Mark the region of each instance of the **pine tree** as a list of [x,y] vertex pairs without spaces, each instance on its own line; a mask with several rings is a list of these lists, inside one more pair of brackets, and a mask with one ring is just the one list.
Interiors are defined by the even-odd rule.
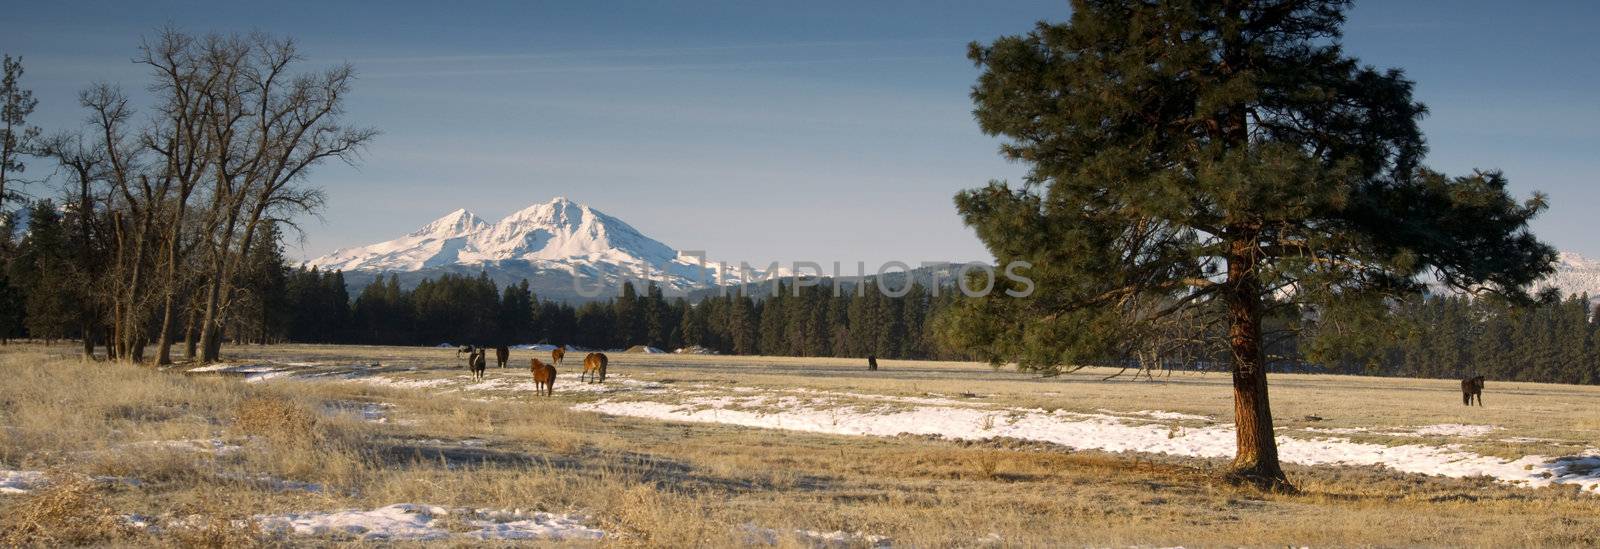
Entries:
[[78,285],[72,281],[72,260],[61,216],[54,202],[43,200],[35,203],[29,211],[29,229],[11,262],[10,277],[24,295],[25,323],[28,335],[33,338],[52,340],[68,337],[77,326],[79,315],[78,307],[83,301]]
[[733,300],[729,315],[728,329],[729,345],[733,353],[741,355],[753,355],[759,352],[758,342],[760,317],[754,302],[750,297],[741,295]]
[[640,343],[643,331],[640,299],[632,283],[625,281],[622,287],[622,293],[612,304],[613,310],[612,314],[615,332],[611,339],[620,347],[625,348]]
[[1124,337],[1175,314],[1217,311],[1223,316],[1233,376],[1238,450],[1229,477],[1263,486],[1288,486],[1278,461],[1267,389],[1263,328],[1267,303],[1295,287],[1289,306],[1324,307],[1337,303],[1382,304],[1360,296],[1409,294],[1420,290],[1419,274],[1430,270],[1446,285],[1525,298],[1524,287],[1551,271],[1555,251],[1529,234],[1526,223],[1544,207],[1542,196],[1520,205],[1507,194],[1505,177],[1491,171],[1453,178],[1421,167],[1424,143],[1416,122],[1425,111],[1401,72],[1366,68],[1339,47],[1347,0],[1232,0],[1190,3],[1074,0],[1070,21],[972,47],[970,56],[982,71],[972,95],[982,131],[1005,138],[1001,153],[1030,167],[1024,187],[998,182],[957,196],[958,211],[1003,265],[1023,259],[1035,266],[1026,272],[1037,285],[1033,299],[1014,299],[1002,292],[1021,288],[1003,278],[993,294],[963,311],[953,332],[983,358],[1043,371],[1115,354]]
[[524,279],[517,284],[508,285],[503,291],[500,301],[499,328],[498,342],[506,343],[534,341],[535,322],[537,313],[534,302],[534,297],[528,280]]
[[[26,120],[38,104],[32,96],[32,92],[21,87],[20,80],[23,73],[22,59],[4,55],[0,60],[0,213],[6,212],[5,204],[17,191],[10,185],[20,181],[16,178],[27,168],[21,160],[24,151],[29,149],[30,142],[37,138],[40,132],[38,128],[27,125]],[[5,220],[9,229],[11,220]]]
[[646,294],[643,299],[640,314],[642,315],[643,339],[648,346],[671,349],[669,341],[673,325],[668,323],[671,312],[665,300],[662,290],[655,282],[651,281],[648,285]]

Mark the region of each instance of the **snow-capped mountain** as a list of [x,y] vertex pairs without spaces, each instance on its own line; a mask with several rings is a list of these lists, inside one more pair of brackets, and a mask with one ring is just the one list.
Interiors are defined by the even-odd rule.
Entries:
[[1551,276],[1536,284],[1536,289],[1551,287],[1558,289],[1563,296],[1587,293],[1591,299],[1600,299],[1600,260],[1594,260],[1573,252],[1560,252],[1555,272]]
[[725,280],[737,281],[741,273],[737,268],[685,255],[661,242],[648,237],[621,220],[580,203],[559,196],[546,203],[535,204],[491,224],[464,209],[458,209],[400,238],[360,247],[342,249],[307,262],[307,266],[344,271],[352,289],[358,289],[375,277],[395,273],[406,285],[444,273],[472,274],[484,271],[503,286],[527,278],[544,297],[576,298],[578,282],[585,288],[617,288],[621,279],[653,280],[669,291],[682,292],[714,285],[719,267]]

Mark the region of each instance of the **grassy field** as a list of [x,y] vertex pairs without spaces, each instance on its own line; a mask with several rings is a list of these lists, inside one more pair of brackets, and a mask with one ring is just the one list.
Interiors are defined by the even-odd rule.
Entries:
[[[860,360],[614,354],[605,387],[577,384],[578,356],[567,358],[552,398],[533,397],[526,362],[545,353],[513,351],[511,367],[472,381],[451,349],[294,345],[227,349],[228,365],[194,373],[185,364],[164,370],[77,362],[69,347],[10,346],[0,354],[0,494],[0,544],[236,545],[282,543],[544,544],[626,546],[764,545],[777,546],[1571,546],[1600,544],[1600,504],[1582,460],[1559,470],[1569,482],[1538,488],[1485,476],[1446,477],[1372,465],[1287,465],[1297,494],[1262,493],[1217,481],[1224,460],[1207,450],[1232,419],[1227,375],[1180,373],[1146,382],[1092,370],[1048,379],[966,363],[881,361],[882,370],[868,373]],[[1455,381],[1275,374],[1271,391],[1281,436],[1301,441],[1297,451],[1394,449],[1373,459],[1399,459],[1420,451],[1530,462],[1594,455],[1600,388],[1490,382],[1483,408],[1464,408]],[[1171,441],[1173,452],[1111,452],[1095,437],[1138,436],[1148,445],[1151,432]],[[882,427],[903,420],[907,434]]]

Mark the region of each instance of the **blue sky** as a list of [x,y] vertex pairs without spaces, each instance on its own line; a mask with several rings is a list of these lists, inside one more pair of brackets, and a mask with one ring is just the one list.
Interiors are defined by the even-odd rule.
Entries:
[[[312,175],[330,197],[322,218],[305,220],[306,238],[288,251],[298,258],[399,236],[459,206],[490,220],[559,194],[590,204],[677,248],[706,250],[713,260],[855,262],[962,260],[990,257],[953,212],[951,195],[994,179],[1016,179],[1024,170],[995,156],[996,142],[976,130],[967,93],[977,73],[964,56],[967,42],[1027,31],[1037,19],[1065,20],[1066,2],[466,2],[233,3],[159,2],[33,3],[8,8],[0,27],[0,51],[26,57],[25,83],[42,100],[33,122],[51,131],[80,123],[75,92],[94,80],[113,80],[136,92],[148,81],[129,61],[141,37],[168,23],[196,33],[264,31],[297,38],[312,67],[349,60],[361,72],[347,120],[383,130],[358,167],[328,164]],[[1482,167],[1504,169],[1519,194],[1544,190],[1553,206],[1534,226],[1538,234],[1562,248],[1600,257],[1592,211],[1600,195],[1600,50],[1593,36],[1600,23],[1600,2],[1551,2],[1527,7],[1503,2],[1368,1],[1356,4],[1346,28],[1345,47],[1371,65],[1405,68],[1433,113],[1423,123],[1432,148],[1428,164],[1454,174]]]

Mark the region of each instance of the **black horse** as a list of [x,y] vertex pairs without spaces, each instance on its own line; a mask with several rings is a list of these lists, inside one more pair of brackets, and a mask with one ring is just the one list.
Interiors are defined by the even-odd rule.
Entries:
[[1483,406],[1482,399],[1482,393],[1485,383],[1485,376],[1477,376],[1461,380],[1463,404],[1471,407],[1473,401],[1475,395],[1479,406]]

